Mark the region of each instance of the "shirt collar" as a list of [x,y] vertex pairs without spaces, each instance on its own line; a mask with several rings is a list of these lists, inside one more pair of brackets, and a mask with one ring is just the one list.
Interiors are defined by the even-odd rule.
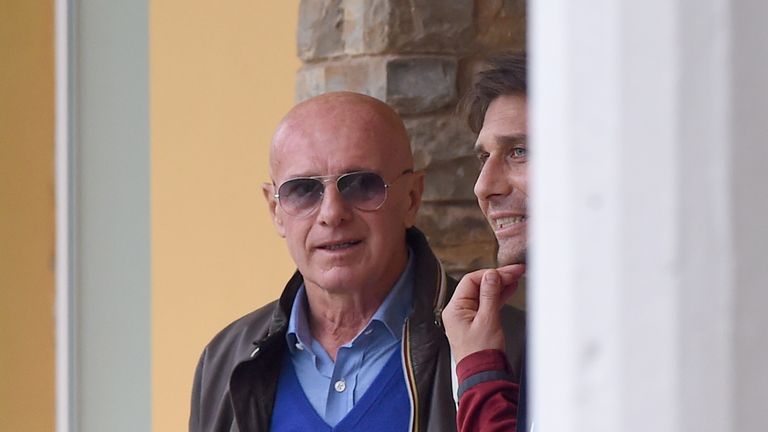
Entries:
[[[399,340],[402,336],[402,329],[405,320],[411,312],[412,308],[414,264],[414,255],[409,246],[406,267],[382,303],[372,317],[371,322],[377,321],[382,323],[394,339]],[[303,283],[299,288],[292,306],[287,329],[286,338],[289,350],[294,353],[298,350],[311,350],[313,340],[308,323],[307,310],[307,300],[305,287]]]
[[311,350],[312,337],[307,319],[307,299],[304,284],[302,284],[297,291],[295,300],[290,313],[286,336],[289,349],[292,352],[296,352],[296,350],[307,349]]
[[401,274],[397,281],[374,314],[371,321],[378,321],[384,324],[387,329],[394,338],[398,340],[402,337],[402,329],[405,320],[412,310],[412,303],[414,263],[414,255],[408,247],[408,260],[405,269]]

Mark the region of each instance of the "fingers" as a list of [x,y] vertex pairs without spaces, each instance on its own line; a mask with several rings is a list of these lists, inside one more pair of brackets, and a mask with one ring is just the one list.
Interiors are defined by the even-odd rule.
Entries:
[[466,274],[461,280],[457,286],[452,298],[457,299],[462,299],[477,300],[479,293],[480,284],[483,274],[487,271],[483,269]]
[[478,316],[489,318],[496,315],[501,308],[516,290],[519,279],[525,271],[524,265],[510,265],[495,270],[491,269],[486,271],[483,275],[479,291],[479,298]]
[[525,273],[526,268],[525,264],[513,264],[498,268],[497,271],[501,274],[502,278],[502,284],[506,285],[514,283]]
[[[490,269],[482,269],[466,274],[460,281],[453,296],[455,298],[477,300],[479,296],[480,285],[484,274]],[[501,285],[506,288],[512,285],[512,292],[517,285],[517,282],[525,271],[525,264],[514,264],[498,268],[496,270],[501,278]]]
[[501,294],[502,286],[501,277],[498,271],[491,269],[484,273],[479,290],[479,300],[478,315],[489,317],[497,313],[501,305]]
[[498,270],[502,275],[502,281],[501,304],[505,304],[517,290],[519,280],[525,272],[525,264],[516,264],[499,268]]

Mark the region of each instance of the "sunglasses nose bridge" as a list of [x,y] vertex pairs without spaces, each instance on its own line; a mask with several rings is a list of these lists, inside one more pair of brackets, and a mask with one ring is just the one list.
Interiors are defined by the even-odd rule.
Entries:
[[327,188],[328,183],[332,183],[336,185],[338,191],[338,181],[341,176],[327,176],[329,177],[325,177],[318,179],[323,185],[323,193],[326,187]]
[[338,185],[338,181],[341,176],[327,176],[323,177],[317,177],[313,179],[320,182],[322,186],[319,191],[319,196],[317,202],[315,203],[315,207],[321,206],[324,198],[327,194],[328,183],[334,183],[337,194],[341,192]]
[[327,189],[328,187],[327,183],[333,183],[335,187],[333,193],[335,197],[328,199],[333,199],[336,203],[333,205],[339,205],[345,207],[358,208],[358,204],[354,202],[354,198],[349,196],[349,188],[350,184],[346,183],[346,187],[341,186],[345,179],[352,179],[357,173],[344,173],[346,174],[319,177],[315,179],[323,183],[319,199],[316,206],[321,208],[326,200],[326,197],[329,193]]
[[319,197],[313,208],[312,213],[316,214],[318,219],[323,223],[327,225],[335,225],[348,218],[351,211],[354,207],[339,189],[335,178],[329,178],[321,180],[324,185],[330,182],[336,184],[336,186],[329,186],[323,188]]

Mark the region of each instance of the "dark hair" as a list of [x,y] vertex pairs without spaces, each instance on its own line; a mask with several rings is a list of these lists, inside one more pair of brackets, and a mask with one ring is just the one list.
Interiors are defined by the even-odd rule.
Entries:
[[475,84],[465,98],[464,105],[469,126],[473,132],[478,133],[482,128],[486,112],[492,101],[498,97],[503,95],[518,94],[527,95],[527,81],[526,52],[506,52],[497,54],[489,58],[486,63],[487,67],[477,74]]

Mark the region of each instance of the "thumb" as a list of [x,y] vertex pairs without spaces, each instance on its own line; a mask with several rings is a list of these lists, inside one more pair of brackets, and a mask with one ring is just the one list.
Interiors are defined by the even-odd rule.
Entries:
[[480,286],[479,297],[478,316],[482,316],[485,319],[489,319],[494,316],[497,315],[501,306],[501,278],[498,272],[494,269],[490,269],[484,273]]

